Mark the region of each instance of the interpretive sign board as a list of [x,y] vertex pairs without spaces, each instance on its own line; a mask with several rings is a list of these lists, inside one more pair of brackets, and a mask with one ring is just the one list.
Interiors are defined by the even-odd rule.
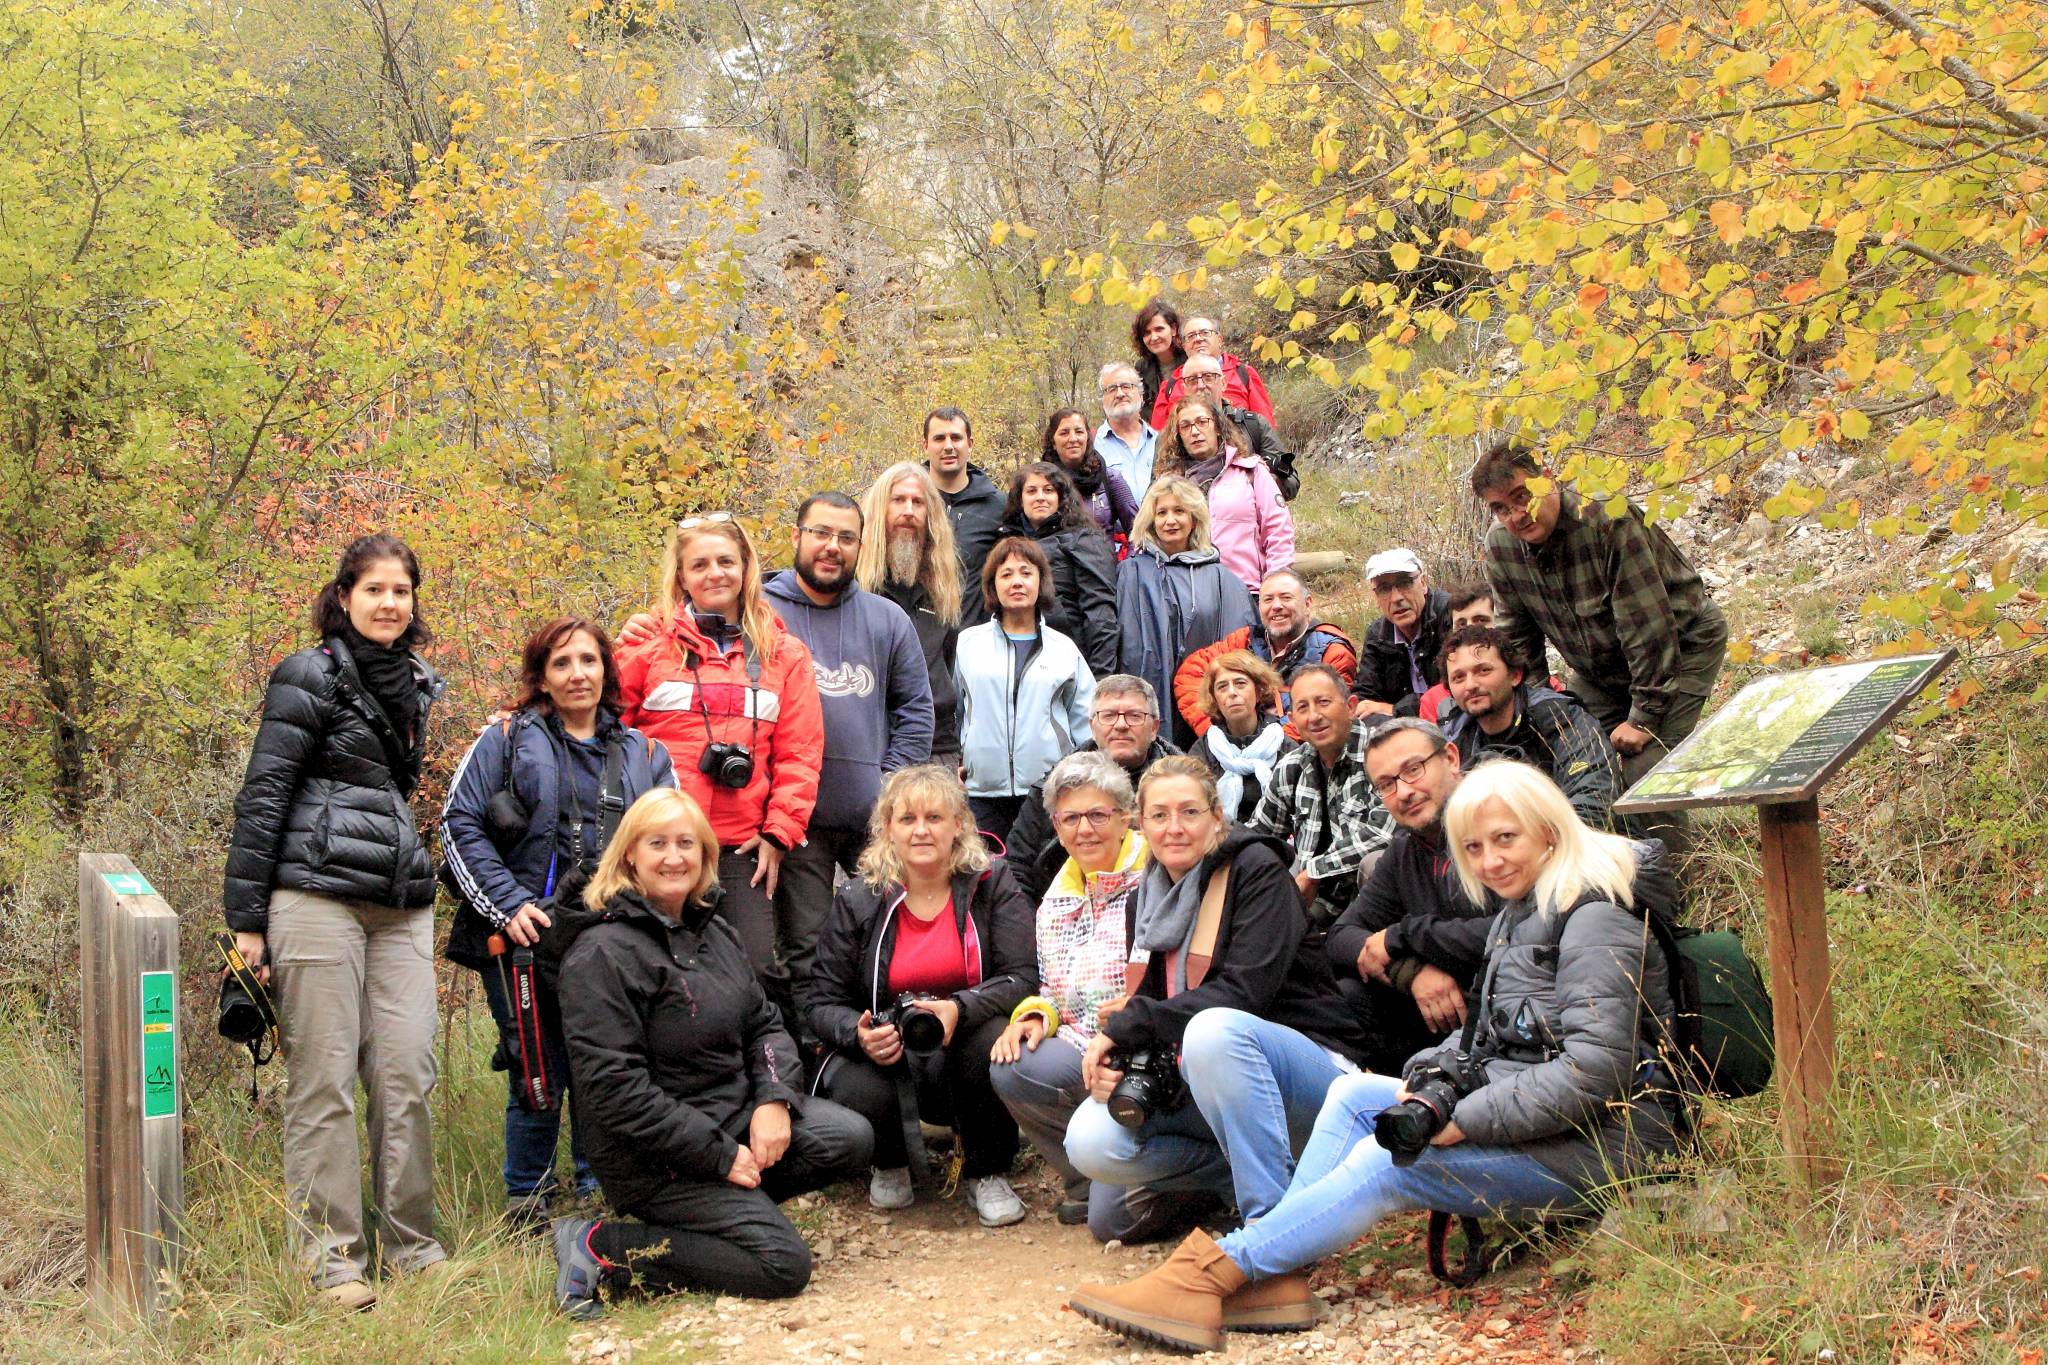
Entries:
[[1835,1052],[1818,791],[1845,763],[1958,656],[1952,650],[1769,675],[1750,683],[1636,783],[1613,807],[1617,816],[1748,803],[1759,807],[1761,866],[1766,913],[1781,1129],[1791,1169],[1811,1188],[1838,1180],[1841,1166],[1833,1151],[1829,1104]]
[[1956,657],[1954,650],[1772,674],[1749,683],[1643,777],[1616,803],[1616,813],[1626,815],[1703,806],[1801,801],[1812,797],[1854,753]]

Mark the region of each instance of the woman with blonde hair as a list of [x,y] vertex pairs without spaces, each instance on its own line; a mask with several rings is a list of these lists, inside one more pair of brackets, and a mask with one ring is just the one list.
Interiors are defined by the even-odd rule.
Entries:
[[961,571],[952,526],[940,492],[924,463],[905,461],[890,465],[859,498],[865,529],[855,574],[862,588],[889,598],[909,616],[925,657],[935,707],[931,761],[955,769],[960,762],[959,692],[954,672],[962,615]]
[[808,1025],[827,1048],[814,1089],[868,1118],[876,1136],[869,1200],[879,1210],[901,1209],[913,1202],[913,1176],[927,1168],[920,1119],[953,1124],[959,1136],[964,1186],[981,1224],[992,1227],[1020,1221],[1026,1211],[1005,1177],[1019,1148],[1018,1128],[990,1086],[991,1048],[1038,984],[1032,909],[1002,863],[988,857],[957,774],[935,765],[918,765],[889,775],[875,806],[858,876],[841,887],[821,938],[806,1001]]
[[868,1165],[873,1135],[862,1117],[801,1092],[802,1062],[736,931],[720,915],[719,842],[700,804],[681,792],[659,787],[631,805],[584,891],[584,909],[563,913],[548,943],[561,983],[563,1029],[575,1084],[570,1089],[575,1125],[608,1203],[625,1218],[558,1220],[554,1225],[557,1307],[576,1319],[600,1316],[599,1292],[638,1277],[644,1288],[781,1297],[800,1292],[811,1273],[809,1250],[776,1204],[848,1177]]
[[[1444,807],[1445,832],[1459,879],[1475,900],[1490,892],[1503,903],[1488,932],[1486,961],[1464,1036],[1417,1053],[1400,1079],[1366,1073],[1334,1083],[1285,1195],[1257,1221],[1217,1241],[1195,1232],[1155,1271],[1122,1287],[1084,1286],[1072,1298],[1076,1311],[1118,1332],[1193,1350],[1220,1349],[1235,1306],[1250,1296],[1307,1306],[1309,1290],[1299,1268],[1344,1249],[1389,1213],[1426,1209],[1471,1216],[1579,1209],[1598,1203],[1603,1191],[1642,1175],[1675,1148],[1676,1097],[1655,1057],[1674,1020],[1665,961],[1636,905],[1638,875],[1662,850],[1587,828],[1549,777],[1524,764],[1495,759],[1466,774]],[[1376,1137],[1375,1118],[1399,1104],[1403,1119],[1425,1119],[1404,1136],[1385,1124],[1399,1155]]]
[[[1151,683],[1160,697],[1172,697],[1172,675],[1189,653],[1218,641],[1233,630],[1254,625],[1253,598],[1243,583],[1222,563],[1209,538],[1209,506],[1201,490],[1181,477],[1156,478],[1145,494],[1132,528],[1132,551],[1118,567],[1117,606],[1120,668]],[[1172,741],[1180,748],[1192,747],[1194,730],[1174,709]]]
[[660,618],[651,636],[624,631],[618,665],[622,722],[667,746],[679,785],[705,812],[721,846],[715,870],[726,896],[720,912],[740,934],[758,973],[776,973],[774,896],[782,855],[804,837],[816,801],[824,748],[822,712],[809,649],[788,631],[763,596],[758,554],[743,525],[727,511],[686,518],[677,525],[660,565]]

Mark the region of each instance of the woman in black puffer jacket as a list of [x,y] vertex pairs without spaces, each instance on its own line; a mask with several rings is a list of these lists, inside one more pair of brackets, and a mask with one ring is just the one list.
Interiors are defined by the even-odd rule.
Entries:
[[1073,640],[1097,678],[1117,671],[1119,638],[1116,617],[1116,553],[1067,473],[1056,464],[1040,461],[1025,465],[1012,479],[1008,501],[1003,512],[1001,535],[1035,538],[1051,566],[1054,605],[1042,622]]
[[285,658],[271,676],[245,781],[238,796],[225,880],[224,909],[242,955],[272,980],[289,1067],[283,1149],[287,1189],[314,1282],[331,1301],[354,1310],[372,1305],[355,1124],[355,1087],[360,1076],[368,1097],[384,1260],[400,1271],[421,1270],[446,1258],[434,1235],[429,1095],[434,1083],[433,870],[408,804],[419,777],[429,711],[444,684],[411,650],[431,637],[415,611],[420,572],[415,555],[394,536],[379,534],[353,541],[314,606],[314,623],[323,643]]

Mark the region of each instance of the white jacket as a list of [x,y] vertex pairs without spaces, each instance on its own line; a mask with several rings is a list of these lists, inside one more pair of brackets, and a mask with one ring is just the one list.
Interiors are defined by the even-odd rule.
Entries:
[[1096,679],[1076,644],[1066,634],[1042,625],[1036,643],[1012,643],[995,619],[960,631],[954,669],[959,692],[961,739],[968,794],[978,797],[1021,796],[1036,788],[1058,760],[1090,740],[1089,716]]

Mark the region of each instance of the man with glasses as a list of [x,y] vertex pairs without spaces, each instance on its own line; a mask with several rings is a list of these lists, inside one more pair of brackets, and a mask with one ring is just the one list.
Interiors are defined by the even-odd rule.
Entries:
[[[1204,317],[1189,317],[1180,332],[1180,339],[1189,359],[1199,356],[1213,357],[1222,367],[1224,401],[1253,412],[1270,421],[1274,418],[1273,406],[1262,379],[1249,362],[1225,351],[1220,330],[1215,321]],[[1181,376],[1177,373],[1161,386],[1150,419],[1154,428],[1163,428],[1167,413],[1185,390]]]
[[1302,666],[1291,679],[1290,721],[1303,742],[1280,755],[1248,825],[1287,841],[1297,850],[1293,871],[1312,928],[1325,928],[1354,897],[1361,878],[1368,874],[1389,839],[1389,816],[1367,778],[1362,757],[1369,727],[1355,720],[1347,702],[1344,679],[1335,669],[1325,663]]
[[[1097,681],[1090,712],[1091,740],[1075,752],[1101,751],[1117,762],[1136,783],[1145,768],[1155,759],[1182,751],[1159,735],[1161,713],[1156,691],[1148,681],[1131,674],[1111,674]],[[1034,789],[1027,797],[1006,841],[1007,861],[1017,883],[1034,905],[1042,899],[1063,859],[1041,791]]]
[[1369,558],[1364,576],[1382,615],[1368,628],[1352,692],[1354,713],[1361,717],[1417,714],[1422,696],[1442,680],[1441,646],[1450,624],[1449,594],[1432,588],[1422,563],[1412,550],[1402,547],[1381,552]]
[[[1727,655],[1727,624],[1699,575],[1661,528],[1650,526],[1632,502],[1617,515],[1583,503],[1530,454],[1505,437],[1490,448],[1471,471],[1470,485],[1498,522],[1487,536],[1485,555],[1498,626],[1512,636],[1521,655],[1540,674],[1547,644],[1554,645],[1568,667],[1567,688],[1605,728],[1623,763],[1623,788],[1637,780],[1696,727]],[[1687,827],[1682,813],[1645,821],[1642,832],[1659,834],[1677,855]]]
[[1179,375],[1186,391],[1207,394],[1221,403],[1226,417],[1243,431],[1252,455],[1264,461],[1279,485],[1284,498],[1291,501],[1299,491],[1299,477],[1295,467],[1295,454],[1284,446],[1272,424],[1261,414],[1232,403],[1227,395],[1222,361],[1211,355],[1192,355],[1180,368]]
[[799,1003],[805,998],[817,941],[832,902],[834,866],[851,874],[864,843],[869,815],[885,774],[930,759],[934,725],[932,692],[922,646],[911,620],[892,600],[860,588],[854,573],[864,527],[860,507],[847,495],[834,491],[813,494],[799,506],[793,538],[794,567],[771,578],[763,591],[791,633],[809,646],[823,711],[825,743],[817,803],[802,842],[785,853],[775,896],[779,942]]
[[1152,478],[1158,432],[1143,420],[1143,387],[1137,368],[1125,362],[1112,362],[1103,366],[1098,379],[1104,420],[1093,436],[1094,447],[1108,468],[1118,473],[1129,487],[1134,501],[1142,500]]

